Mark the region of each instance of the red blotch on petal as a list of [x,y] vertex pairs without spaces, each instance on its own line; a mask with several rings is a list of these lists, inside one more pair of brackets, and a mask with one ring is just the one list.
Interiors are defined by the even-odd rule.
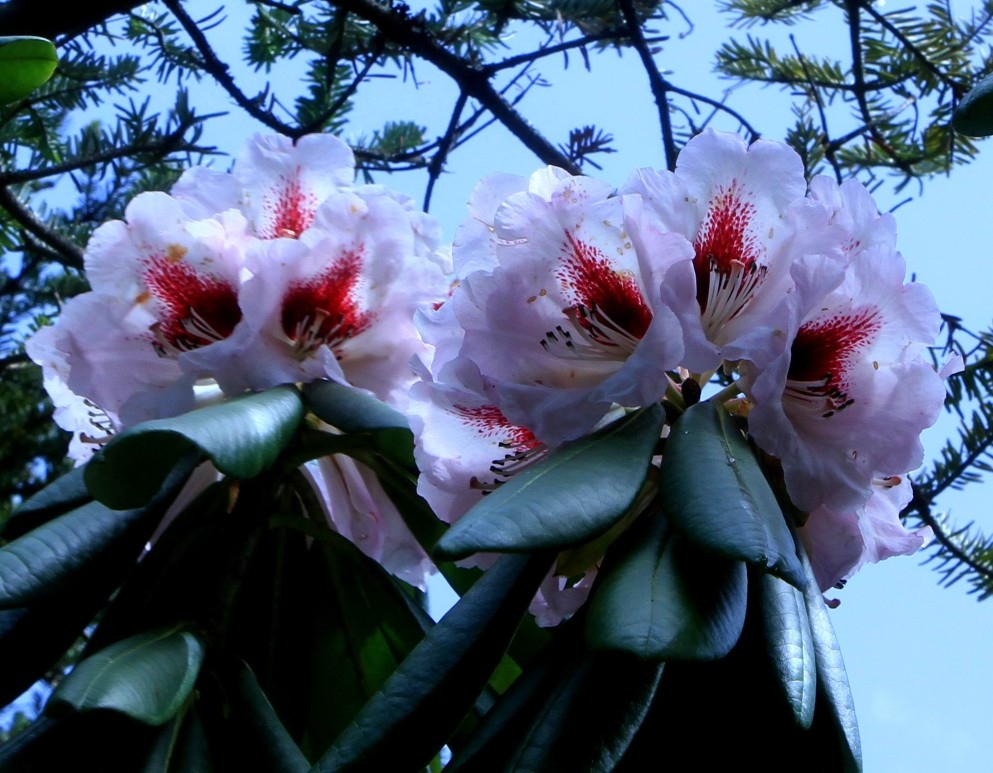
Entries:
[[259,229],[259,236],[264,239],[283,238],[296,238],[312,224],[317,207],[316,197],[308,191],[303,190],[298,178],[284,179],[278,192],[267,197],[264,203],[264,217]]
[[711,202],[694,243],[695,251],[694,265],[697,281],[697,298],[702,312],[706,312],[712,273],[723,275],[731,274],[736,264],[745,276],[752,271],[758,257],[758,247],[755,236],[748,230],[756,212],[753,204],[743,200],[740,188],[736,181],[727,188],[719,188]]
[[147,262],[144,279],[150,293],[161,306],[156,333],[163,342],[180,351],[195,349],[228,338],[242,317],[235,288],[220,278],[199,272],[188,263],[181,261],[176,262],[164,256]]
[[361,310],[356,296],[362,268],[362,257],[359,251],[345,252],[321,273],[310,279],[292,284],[284,297],[281,321],[283,330],[302,356],[307,356],[322,345],[327,345],[340,357],[339,347],[348,339],[367,329],[375,318],[375,313]]
[[872,342],[881,325],[876,308],[865,308],[825,319],[806,323],[799,330],[792,346],[789,379],[800,381],[817,381],[826,378],[836,381],[843,378],[849,364],[856,356]]
[[820,413],[823,418],[828,418],[855,403],[855,398],[849,396],[849,370],[861,353],[871,345],[882,325],[876,308],[862,308],[835,316],[806,323],[799,330],[791,348],[791,361],[787,379],[787,394]]
[[496,406],[490,405],[470,407],[455,404],[454,409],[467,425],[484,437],[500,436],[504,438],[503,444],[522,451],[531,451],[542,445],[529,429],[511,423]]
[[[636,340],[643,338],[652,320],[652,314],[643,297],[635,279],[631,274],[617,271],[601,250],[583,242],[566,233],[566,257],[557,275],[567,295],[571,295],[578,303],[565,311],[580,311],[576,315],[578,323],[587,331],[591,331],[597,323],[609,323],[609,327],[620,329]],[[606,339],[597,342],[607,345],[617,345]]]

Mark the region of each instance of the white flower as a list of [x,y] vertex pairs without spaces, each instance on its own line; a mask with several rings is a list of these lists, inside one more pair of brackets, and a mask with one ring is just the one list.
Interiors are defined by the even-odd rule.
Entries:
[[222,345],[187,357],[196,372],[210,371],[227,393],[326,378],[363,388],[390,402],[401,403],[414,376],[409,365],[412,356],[425,351],[413,323],[415,310],[443,296],[445,284],[439,265],[431,259],[433,224],[413,214],[392,196],[366,189],[362,195],[348,189],[327,196],[307,229],[299,237],[254,241],[246,251],[245,265],[250,277],[241,287],[238,298],[245,319],[241,330]]
[[427,576],[434,571],[433,565],[406,525],[373,471],[347,456],[336,454],[318,459],[303,468],[318,492],[328,521],[332,528],[357,546],[362,552],[382,565],[385,569],[401,579],[423,590]]
[[295,141],[283,136],[258,134],[250,138],[229,174],[202,167],[187,170],[170,192],[195,218],[208,217],[229,209],[236,209],[247,219],[249,234],[262,239],[295,238],[309,228],[322,202],[330,195],[352,184],[354,176],[354,157],[350,148],[336,137],[326,134],[307,135]]
[[661,238],[666,234],[680,234],[693,243],[693,263],[674,265],[661,280],[662,301],[676,312],[683,328],[686,350],[680,364],[696,373],[710,373],[725,361],[769,362],[783,347],[782,331],[789,318],[785,303],[793,288],[789,270],[796,259],[808,253],[826,253],[840,260],[839,242],[826,205],[804,200],[806,188],[800,157],[785,144],[759,140],[748,147],[738,135],[707,130],[690,140],[680,153],[675,173],[645,169],[635,173],[620,192],[640,194],[627,207],[627,225],[637,250],[656,261],[663,259],[670,248]]
[[798,532],[810,557],[816,580],[822,592],[839,585],[856,573],[863,565],[899,555],[911,555],[930,541],[933,532],[927,527],[914,531],[906,530],[898,515],[912,497],[912,486],[906,476],[873,480],[870,498],[856,510],[839,512],[826,507],[821,507],[812,512]]
[[[553,445],[585,435],[613,405],[641,406],[658,400],[666,391],[666,371],[676,366],[682,351],[681,334],[675,315],[658,300],[658,282],[645,282],[645,275],[657,276],[656,266],[644,265],[625,232],[622,203],[604,183],[585,177],[572,177],[560,169],[548,168],[533,174],[526,188],[501,199],[516,183],[515,178],[496,177],[497,196],[487,192],[491,179],[484,180],[474,195],[469,220],[452,247],[455,267],[461,282],[451,298],[452,313],[464,331],[460,355],[477,366],[486,395],[512,423],[530,427],[538,438]],[[691,259],[692,249],[682,236],[664,236],[670,261]],[[496,206],[495,212],[474,208]]]
[[798,323],[792,325],[787,349],[765,369],[744,367],[742,380],[753,407],[749,415],[749,431],[761,448],[782,460],[787,488],[793,503],[808,512],[822,505],[841,512],[862,505],[869,496],[872,478],[903,474],[919,465],[924,455],[919,433],[935,421],[944,401],[944,382],[921,352],[936,336],[941,318],[929,290],[916,283],[904,284],[905,267],[900,254],[880,244],[859,251],[841,276],[835,264],[814,260],[798,263],[793,272],[797,284],[793,308]]

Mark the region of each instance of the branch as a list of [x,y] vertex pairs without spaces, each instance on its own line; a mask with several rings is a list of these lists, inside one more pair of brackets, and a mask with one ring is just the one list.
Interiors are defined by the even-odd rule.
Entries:
[[[624,36],[623,30],[609,29],[596,33],[592,33],[577,39],[554,45],[545,46],[534,51],[506,58],[501,61],[483,66],[482,70],[489,74],[524,64],[530,64],[541,58],[582,47],[603,40],[617,40]],[[652,37],[648,42],[652,43],[663,42],[669,40],[669,36]]]
[[60,263],[67,267],[83,271],[83,251],[76,245],[49,228],[43,223],[27,208],[20,202],[7,186],[0,186],[0,206],[7,210],[20,225],[29,233],[56,251],[61,258]]
[[[945,584],[949,585],[958,580],[964,572],[958,573],[955,579],[950,579],[955,567],[947,570],[941,569],[950,559],[957,562],[956,567],[963,565],[982,579],[982,584],[986,589],[993,587],[993,569],[974,560],[952,537],[956,534],[961,534],[963,529],[951,535],[946,534],[942,522],[932,514],[930,508],[932,501],[922,494],[915,484],[912,484],[913,497],[903,513],[913,511],[923,524],[931,528],[936,540],[941,547],[937,555],[943,559],[940,568],[945,575]],[[988,590],[982,597],[989,595]]]
[[178,0],[163,0],[164,5],[170,10],[186,31],[203,59],[204,70],[220,84],[241,108],[254,118],[269,128],[279,133],[295,138],[300,135],[300,129],[281,122],[268,111],[261,109],[257,101],[249,98],[239,89],[229,72],[229,67],[217,57],[199,26],[186,12]]
[[489,81],[489,76],[482,68],[470,64],[449,50],[424,29],[423,22],[407,13],[403,6],[388,8],[370,0],[335,0],[338,7],[349,11],[371,23],[388,39],[404,47],[417,56],[433,64],[455,81],[463,93],[479,102],[544,163],[558,166],[573,174],[581,174],[580,169],[564,155],[506,102]]
[[[861,11],[864,6],[862,0],[844,0],[848,14],[853,78],[855,86],[854,94],[864,123],[876,145],[884,151],[892,160],[894,166],[904,172],[908,177],[913,176],[912,169],[894,154],[887,141],[880,133],[873,120],[866,96],[866,89],[862,57],[861,30]],[[854,132],[851,136],[857,136],[858,132]],[[843,141],[848,142],[848,134]]]
[[873,7],[871,2],[867,3],[862,0],[852,0],[852,5],[858,6],[854,13],[858,13],[858,7],[863,10],[889,32],[937,79],[951,89],[956,96],[960,96],[964,91],[962,86],[950,78],[944,73],[894,25],[882,14]]
[[701,102],[724,112],[737,120],[750,134],[750,141],[753,142],[761,137],[761,133],[739,113],[725,104],[723,101],[718,100],[678,87],[673,84],[669,83],[667,87],[671,92],[688,98],[692,100]]
[[426,188],[423,208],[426,213],[429,209],[430,202],[434,186],[442,171],[449,152],[458,135],[459,120],[467,102],[467,97],[464,92],[460,94],[452,113],[448,126],[444,135],[440,140],[438,148],[427,167],[429,178]]
[[175,130],[155,142],[111,148],[103,152],[44,167],[34,169],[8,172],[0,174],[0,186],[8,186],[30,182],[61,174],[73,172],[86,166],[106,163],[117,159],[140,154],[151,154],[163,158],[178,150],[206,153],[213,152],[214,148],[190,145],[186,147],[182,141],[186,131],[196,124],[211,116],[182,121]]
[[671,171],[675,170],[677,154],[669,109],[667,93],[671,88],[660,72],[656,65],[643,33],[640,21],[634,8],[632,0],[618,0],[618,6],[621,11],[628,29],[633,46],[638,53],[649,79],[650,87],[657,105],[667,168]]
[[823,134],[824,155],[834,172],[838,184],[842,184],[843,178],[842,170],[835,154],[837,149],[830,141],[829,129],[825,107],[820,93],[812,81],[806,59],[802,54],[797,44],[794,36],[790,34],[789,38],[805,76],[812,95],[816,104]]

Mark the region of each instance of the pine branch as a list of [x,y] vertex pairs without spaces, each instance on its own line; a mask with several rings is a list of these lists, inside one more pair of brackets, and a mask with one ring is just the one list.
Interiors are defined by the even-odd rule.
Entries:
[[83,251],[76,245],[49,228],[36,217],[31,210],[24,206],[8,187],[0,185],[0,205],[20,224],[23,229],[53,249],[60,257],[60,263],[66,267],[82,271],[83,267]]
[[219,84],[246,113],[274,131],[294,138],[300,135],[300,129],[280,121],[269,111],[262,109],[258,99],[251,99],[242,92],[231,75],[229,66],[219,59],[197,23],[186,12],[179,0],[163,0],[164,5],[170,10],[190,37],[202,58],[204,71],[216,80]]
[[194,126],[212,116],[199,117],[189,116],[180,122],[176,130],[155,141],[114,147],[101,152],[81,156],[65,162],[32,169],[0,173],[0,186],[8,186],[26,183],[76,171],[88,166],[105,164],[118,159],[133,157],[139,155],[149,155],[163,159],[174,152],[205,153],[212,152],[214,148],[202,147],[184,142],[186,132]]
[[618,0],[618,5],[627,27],[633,46],[641,59],[644,70],[648,76],[651,90],[657,106],[667,170],[675,170],[678,151],[675,144],[668,95],[670,86],[657,67],[642,30],[641,22],[634,7],[632,0]]
[[405,6],[388,8],[370,0],[337,0],[336,5],[371,23],[388,39],[438,67],[456,82],[462,91],[485,107],[513,134],[544,163],[559,166],[574,174],[579,174],[580,170],[539,132],[496,91],[489,79],[489,75],[479,67],[454,54],[424,28],[424,22],[410,15]]

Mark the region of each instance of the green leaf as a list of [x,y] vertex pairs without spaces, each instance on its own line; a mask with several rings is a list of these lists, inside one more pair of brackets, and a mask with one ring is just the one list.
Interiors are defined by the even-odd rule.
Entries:
[[137,522],[141,521],[145,511],[141,509],[114,511],[97,502],[91,502],[41,526],[0,549],[0,608],[5,609],[29,605],[63,590],[78,580],[78,576],[94,561],[99,559],[107,548],[129,533]]
[[180,457],[193,449],[198,449],[210,459],[221,473],[242,479],[253,478],[272,465],[294,434],[303,416],[303,406],[296,388],[283,386],[260,393],[247,395],[195,410],[177,417],[144,422],[117,435],[87,465],[85,479],[90,490],[98,500],[115,510],[142,506],[161,485],[166,474]]
[[471,708],[496,667],[552,561],[552,555],[543,554],[530,556],[503,556],[425,637],[377,692],[316,765],[314,771],[362,770],[372,771],[391,770],[394,766],[397,750],[403,750],[404,763],[412,770],[429,763]]
[[246,742],[251,744],[256,753],[255,760],[259,768],[274,773],[303,773],[310,769],[310,764],[283,725],[261,688],[254,674],[245,664],[238,668],[233,681],[232,710],[245,718],[247,735]]
[[808,729],[813,721],[817,685],[815,652],[812,634],[803,595],[789,584],[769,574],[762,574],[758,581],[763,630],[767,654],[798,725]]
[[952,119],[952,126],[958,132],[969,136],[982,137],[993,135],[993,75],[988,75],[980,80],[963,98],[957,105],[954,111]]
[[732,649],[741,634],[747,603],[747,571],[743,563],[700,551],[671,528],[659,512],[642,522],[617,546],[620,555],[608,559],[589,605],[586,633],[590,648],[600,650],[621,650],[650,660],[709,660],[723,657]]
[[862,770],[862,754],[860,737],[853,699],[841,651],[832,626],[827,608],[814,576],[813,570],[805,553],[801,553],[804,567],[809,578],[804,596],[813,639],[815,656],[818,691],[826,700],[841,737],[844,769],[848,773],[856,773]]
[[24,36],[22,37],[0,37],[0,105],[4,105],[23,99],[50,79],[58,63],[58,59],[55,47],[51,41],[40,37]]
[[520,677],[489,713],[465,749],[454,754],[450,765],[451,771],[478,770],[613,770],[621,760],[649,708],[662,672],[663,664],[643,660],[624,653],[590,653],[583,647],[581,626],[570,623],[558,630],[556,638],[536,664]]
[[200,719],[194,709],[180,712],[161,728],[144,763],[141,773],[198,773],[212,770],[210,751]]
[[136,635],[108,647],[82,661],[59,685],[46,706],[46,712],[63,707],[70,707],[80,711],[107,709],[119,712],[148,725],[157,726],[166,722],[177,713],[192,691],[205,655],[205,647],[199,636],[185,624]]
[[70,714],[55,721],[41,716],[30,726],[0,746],[0,769],[8,773],[25,773],[78,770],[84,762],[90,770],[128,772],[140,770],[154,741],[156,729],[137,723],[125,716],[112,712],[89,712],[81,714]]
[[429,619],[419,619],[390,576],[375,562],[363,554],[349,541],[337,534],[328,532],[328,538],[311,548],[311,602],[309,611],[312,630],[305,652],[310,670],[305,740],[305,749],[315,757],[326,751],[423,638],[431,623]]
[[46,578],[60,590],[56,593],[42,586],[37,587],[38,597],[32,599],[32,607],[0,611],[0,663],[17,663],[17,668],[0,669],[0,705],[7,703],[25,690],[55,664],[93,619],[123,578],[135,565],[136,558],[178,489],[186,479],[189,469],[180,466],[170,476],[159,495],[140,518],[132,523],[127,532],[106,543],[102,551],[91,551],[90,560],[85,564],[77,562],[75,556],[69,557],[65,569],[49,565]]
[[15,539],[48,520],[60,514],[92,500],[92,496],[85,485],[84,476],[85,467],[76,467],[46,486],[24,502],[17,508],[3,525],[3,535],[5,539]]
[[485,497],[448,530],[436,547],[436,553],[447,558],[458,559],[480,551],[523,551],[544,548],[560,549],[576,545],[599,536],[626,514],[635,500],[645,479],[664,419],[662,408],[656,404],[626,416],[595,435],[567,445],[533,467],[522,471]]
[[97,502],[91,502],[42,525],[0,549],[0,608],[28,606],[86,581],[92,572],[103,572],[109,565],[124,567],[133,561],[176,494],[186,481],[194,467],[195,459],[190,456],[177,465],[158,494],[147,508],[114,511]]
[[706,550],[763,567],[802,589],[806,582],[791,533],[774,494],[745,439],[728,414],[719,406],[704,402],[690,407],[675,424],[667,442],[661,470],[661,493],[664,509],[673,526],[695,544]]
[[0,663],[16,664],[16,668],[0,668],[0,705],[5,705],[14,700],[48,672],[72,645],[105,602],[112,589],[107,583],[86,586],[34,607],[0,611]]
[[346,433],[374,433],[379,448],[393,460],[407,467],[413,467],[413,436],[404,415],[364,391],[330,381],[317,381],[306,384],[303,388],[303,396],[308,408],[319,418]]

